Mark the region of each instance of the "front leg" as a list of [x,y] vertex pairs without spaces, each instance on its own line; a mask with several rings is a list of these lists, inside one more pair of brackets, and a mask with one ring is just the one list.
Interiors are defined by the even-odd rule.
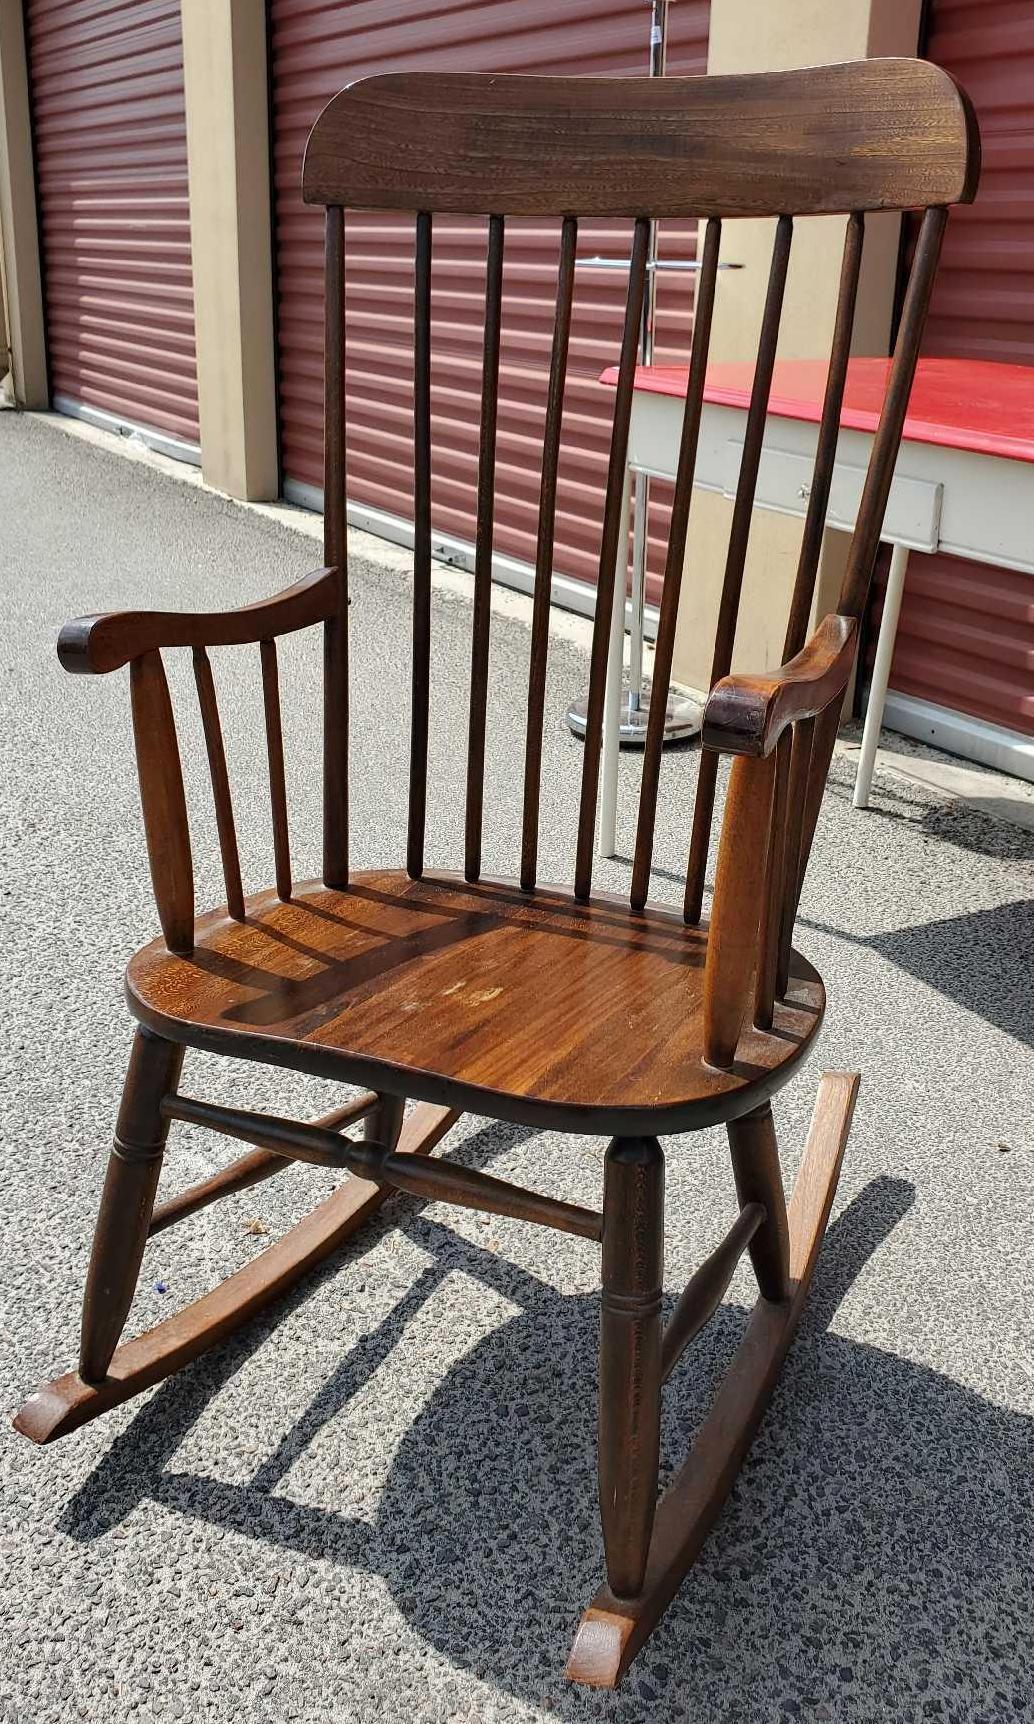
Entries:
[[598,1467],[600,1504],[608,1579],[615,1596],[634,1599],[641,1591],[653,1527],[658,1481],[661,1377],[661,1286],[663,1266],[664,1157],[656,1138],[614,1139],[606,1156],[603,1217]]
[[103,1382],[132,1304],[147,1239],[169,1125],[161,1110],[162,1099],[176,1088],[184,1058],[183,1048],[138,1027],[135,1036],[96,1226],[84,1296],[79,1373],[84,1384]]

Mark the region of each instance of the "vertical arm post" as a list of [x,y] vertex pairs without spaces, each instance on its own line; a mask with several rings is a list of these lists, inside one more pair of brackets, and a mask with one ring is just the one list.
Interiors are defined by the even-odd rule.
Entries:
[[345,417],[344,250],[344,221],[342,208],[328,206],[326,215],[325,319],[324,537],[324,562],[338,574],[338,604],[336,612],[324,625],[324,662],[323,877],[326,885],[344,890],[348,883],[348,600]]

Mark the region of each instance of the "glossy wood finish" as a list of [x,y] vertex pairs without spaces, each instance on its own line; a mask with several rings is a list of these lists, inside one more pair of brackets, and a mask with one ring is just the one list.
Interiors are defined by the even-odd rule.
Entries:
[[[212,1291],[151,1330],[117,1348],[102,1382],[88,1385],[77,1373],[68,1373],[31,1394],[15,1418],[15,1428],[37,1444],[55,1440],[158,1383],[233,1334],[336,1251],[388,1198],[390,1191],[361,1179],[348,1178],[335,1192],[280,1239]],[[428,1155],[459,1117],[447,1108],[427,1106],[415,1109],[405,1124],[398,1152]]]
[[778,1303],[789,1296],[789,1249],[785,1201],[771,1106],[767,1103],[756,1111],[729,1122],[728,1128],[733,1169],[737,1193],[741,1206],[760,1204],[765,1210],[764,1221],[750,1240],[749,1249],[762,1297]]
[[378,1112],[391,1118],[386,1142],[352,1140],[316,1124],[307,1125],[288,1119],[174,1095],[164,1103],[165,1118],[186,1121],[244,1141],[254,1141],[281,1157],[337,1169],[422,1197],[507,1216],[598,1240],[602,1232],[602,1215],[583,1207],[560,1201],[495,1178],[474,1169],[437,1163],[432,1166],[412,1165],[410,1155],[394,1153],[394,1141],[402,1125],[402,1108],[381,1107]]
[[588,899],[591,885],[610,624],[613,602],[625,476],[636,357],[642,320],[649,239],[649,221],[639,217],[634,228],[608,469],[590,665],[574,879],[577,898]]
[[752,1001],[752,981],[758,959],[758,938],[775,781],[775,761],[771,756],[758,759],[739,757],[733,763],[718,858],[712,919],[706,950],[704,985],[702,1053],[709,1067],[732,1069],[741,1049],[741,1035]]
[[431,597],[431,278],[432,216],[424,212],[417,214],[414,304],[414,511],[412,689],[407,870],[412,878],[419,878],[423,871],[426,820],[430,666]]
[[343,888],[348,882],[349,832],[348,746],[349,742],[348,641],[348,590],[346,484],[344,278],[344,218],[341,208],[329,208],[326,213],[324,304],[325,332],[324,495],[324,561],[333,572],[333,606],[324,623],[323,848],[323,880],[330,886]]
[[323,567],[307,575],[279,595],[226,612],[194,613],[133,611],[75,618],[61,629],[58,639],[58,657],[65,671],[80,674],[104,674],[120,668],[146,654],[165,648],[254,644],[267,637],[297,631],[333,615],[337,606],[337,587],[333,572]]
[[[150,1237],[229,1195],[248,1189],[282,1171],[289,1165],[283,1157],[265,1149],[257,1149],[239,1158],[207,1179],[182,1190],[153,1208],[149,1229]],[[313,1122],[329,1130],[338,1130],[351,1123],[359,1121],[378,1109],[378,1097],[371,1092]]]
[[770,1398],[801,1315],[835,1192],[856,1098],[858,1079],[856,1074],[826,1073],[822,1077],[803,1160],[788,1211],[790,1298],[778,1304],[760,1297],[745,1334],[687,1459],[658,1503],[644,1582],[636,1600],[618,1598],[607,1585],[601,1588],[580,1621],[566,1673],[570,1679],[593,1687],[616,1688],[629,1664],[655,1627],[699,1553],[724,1504]]
[[776,1008],[771,1035],[746,1027],[734,1063],[720,1071],[703,1060],[703,1001],[707,929],[686,930],[677,913],[654,906],[634,920],[620,899],[598,894],[585,906],[562,888],[542,888],[529,896],[515,884],[471,883],[435,873],[415,883],[399,872],[356,873],[349,894],[334,894],[315,881],[296,885],[289,905],[268,893],[249,898],[244,926],[218,912],[198,920],[195,953],[181,960],[156,941],[133,958],[126,981],[132,1010],[161,1035],[235,1057],[256,1059],[387,1091],[405,1086],[409,1094],[501,1118],[629,1136],[655,1122],[657,1133],[713,1123],[755,1106],[788,1080],[819,1027],[824,1006],[821,984],[811,967],[795,957],[793,983]]
[[103,1380],[129,1313],[146,1243],[168,1130],[160,1103],[177,1086],[184,1050],[139,1028],[135,1035],[93,1241],[83,1305],[79,1373],[86,1383]]
[[545,418],[530,651],[520,880],[523,890],[532,890],[536,884],[541,781],[542,740],[552,584],[557,478],[573,296],[577,225],[575,217],[565,217],[562,223],[554,330]]
[[[812,775],[812,754],[817,718],[808,718],[797,721],[792,734],[789,777],[786,800],[786,817],[783,841],[783,895],[775,994],[781,998],[786,989],[795,920],[800,896],[805,858],[803,850],[804,821]],[[834,704],[839,712],[839,699]]]
[[363,1138],[365,1142],[372,1142],[389,1151],[396,1150],[402,1133],[405,1114],[405,1097],[381,1093],[378,1098],[377,1105],[365,1116],[363,1126]]
[[275,640],[263,640],[260,644],[262,684],[273,831],[275,875],[278,896],[285,901],[291,897],[291,872],[284,756],[277,659]]
[[843,696],[855,658],[857,625],[852,617],[831,615],[822,620],[808,644],[791,662],[772,674],[755,676],[742,674],[725,679],[713,689],[705,707],[703,730],[704,746],[724,753],[767,756],[788,726],[821,713],[836,698]]
[[244,919],[244,901],[235,823],[218,705],[211,665],[204,646],[193,648],[193,666],[212,785],[218,838],[229,914],[239,921]]
[[499,363],[501,327],[504,224],[501,216],[493,215],[489,222],[478,478],[478,494],[475,549],[465,828],[465,878],[474,882],[480,877],[483,813],[489,657]]
[[969,103],[946,72],[922,60],[879,58],[854,63],[739,76],[643,78],[534,78],[482,74],[394,73],[355,83],[330,100],[310,134],[303,167],[304,201],[376,209],[423,209],[480,215],[490,208],[504,215],[681,216],[847,213],[856,209],[910,209],[969,200],[974,194],[979,152]]
[[661,1367],[661,1301],[663,1265],[664,1156],[655,1137],[616,1139],[608,1149],[605,1165],[599,1389],[598,1484],[609,1585],[617,1597],[636,1597],[643,1581],[656,1507],[659,1455]]
[[138,778],[149,864],[157,911],[167,946],[171,952],[189,953],[193,943],[194,894],[192,857],[181,766],[172,707],[166,677],[159,652],[152,650],[133,660],[130,675],[131,703]]
[[[792,1336],[828,1213],[853,1106],[856,1079],[826,1076],[787,1223],[770,1100],[806,1056],[825,1009],[820,978],[792,949],[793,924],[858,633],[946,213],[927,209],[839,610],[805,644],[859,278],[864,211],[944,204],[973,194],[979,155],[967,105],[944,72],[918,62],[880,61],[729,79],[609,80],[391,75],[343,91],[316,123],[306,158],[305,195],[326,208],[325,567],[274,601],[199,617],[140,612],[80,620],[63,630],[58,651],[69,669],[103,672],[128,663],[145,829],[163,937],[136,955],[127,976],[128,1003],[140,1022],[89,1275],[80,1375],[66,1375],[31,1397],[16,1422],[35,1441],[48,1441],[156,1382],[230,1333],[346,1239],[393,1188],[550,1226],[602,1242],[599,1480],[609,1582],[583,1621],[568,1673],[591,1684],[614,1684],[672,1596],[728,1492]],[[658,694],[669,677],[724,214],[778,217],[718,619],[683,914],[647,906],[660,763],[662,699],[656,700],[647,741],[630,903],[592,891],[592,860],[608,650],[625,563],[626,455],[651,215],[707,218],[656,666]],[[407,871],[350,872],[344,204],[363,201],[414,215],[414,606]],[[633,218],[632,251],[605,502],[573,889],[537,886],[549,594],[579,213]],[[487,262],[464,848],[465,877],[425,873],[431,661],[431,215],[439,210],[487,216]],[[505,217],[548,214],[561,224],[556,314],[545,417],[529,679],[519,883],[481,880]],[[729,676],[795,214],[850,211],[815,476],[787,632],[787,662],[773,674]],[[230,1281],[148,1334],[117,1348],[147,1236],[298,1159],[351,1170],[335,1195]],[[492,1118],[609,1136],[602,1212],[535,1193],[464,1166],[418,1162],[465,1107]],[[728,1235],[685,1289],[662,1341],[663,1160],[657,1135],[726,1123],[741,1211]],[[276,889],[244,898],[210,647],[257,643],[267,735]],[[750,1251],[762,1292],[746,1337],[687,1463],[656,1507],[660,1382],[719,1303],[743,1247]],[[276,639],[310,623],[324,626],[323,881],[292,881]],[[367,1086],[371,1092],[312,1125],[177,1094],[184,1046]],[[173,714],[159,649],[192,648],[228,903],[195,921],[190,843]],[[168,1120],[192,1120],[256,1146],[227,1169],[153,1207]],[[720,751],[732,757],[710,928],[700,918]],[[362,1140],[339,1134],[362,1115]]]
[[791,895],[787,884],[787,857],[790,837],[787,818],[787,805],[791,756],[791,734],[785,731],[777,744],[776,764],[763,887],[755,980],[754,1023],[760,1028],[770,1030],[779,986],[781,940],[784,923],[784,912]]

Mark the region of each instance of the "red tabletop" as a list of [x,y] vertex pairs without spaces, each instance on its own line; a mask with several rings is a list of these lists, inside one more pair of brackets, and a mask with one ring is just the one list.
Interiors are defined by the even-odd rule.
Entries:
[[[946,358],[926,358],[919,361],[904,428],[904,439],[1034,463],[1034,367]],[[826,360],[786,360],[775,365],[769,410],[773,415],[814,422],[820,418],[827,367]],[[889,359],[857,358],[849,362],[841,422],[844,427],[865,432],[875,431],[889,370]],[[715,364],[708,369],[704,398],[711,403],[747,409],[753,375],[752,362]],[[634,386],[643,391],[684,398],[689,374],[686,366],[638,367]],[[604,371],[600,381],[614,385],[618,379],[616,366]]]

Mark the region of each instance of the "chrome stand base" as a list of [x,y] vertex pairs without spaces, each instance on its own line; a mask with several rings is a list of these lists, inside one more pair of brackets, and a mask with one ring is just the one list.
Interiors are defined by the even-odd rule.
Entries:
[[[665,744],[687,740],[701,731],[702,705],[688,696],[670,693],[666,704],[663,740]],[[631,692],[625,688],[622,695],[619,735],[621,747],[641,748],[645,745],[650,708],[650,688],[646,685],[635,708],[631,704]],[[586,729],[587,700],[579,699],[572,703],[566,715],[569,728],[578,738],[584,738]]]

